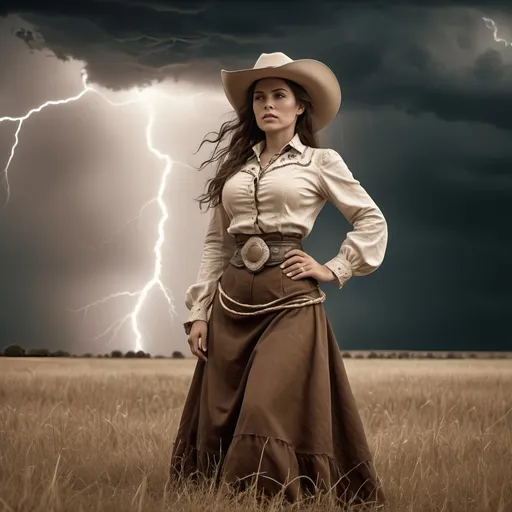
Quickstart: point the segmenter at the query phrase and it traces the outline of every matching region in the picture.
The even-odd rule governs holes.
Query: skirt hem
[[[286,500],[292,502],[302,498],[323,493],[330,494],[343,504],[364,505],[382,505],[385,500],[378,484],[371,476],[372,460],[360,461],[347,471],[343,471],[334,457],[326,453],[299,452],[289,443],[278,438],[242,433],[234,435],[230,445],[223,455],[220,450],[200,448],[183,439],[177,439],[174,449],[171,473],[175,478],[188,478],[194,481],[214,479],[217,485],[222,481],[242,492],[255,484],[258,491],[270,496],[282,492]]]

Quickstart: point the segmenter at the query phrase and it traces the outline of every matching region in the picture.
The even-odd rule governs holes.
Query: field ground
[[[246,496],[237,501],[209,488],[199,490],[170,488],[164,493],[170,451],[195,362],[191,360],[133,359],[0,358],[0,512],[101,511],[109,512],[154,511],[217,511],[260,510],[255,501]],[[512,512],[512,360],[416,360],[346,359],[345,363],[375,457],[375,463],[389,501],[387,509],[391,512],[450,511]],[[297,507],[304,510],[330,510],[329,503]],[[273,510],[284,510],[276,504]]]

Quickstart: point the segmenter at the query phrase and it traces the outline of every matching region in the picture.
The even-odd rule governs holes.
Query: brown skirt
[[[198,360],[182,415],[172,453],[170,471],[171,479],[201,475],[242,488],[255,483],[258,490],[271,497],[285,487],[284,496],[291,502],[319,492],[331,492],[344,503],[385,503],[385,498],[375,472],[363,425],[353,396],[339,349],[322,303],[250,316],[242,316],[225,311],[216,291],[208,326],[208,362]],[[220,281],[222,288],[229,297],[243,304],[264,304],[301,291],[316,297],[319,293],[318,282],[310,278],[294,280],[284,275],[279,266],[267,267],[254,275],[246,269],[228,265]],[[224,299],[230,309],[242,310]]]

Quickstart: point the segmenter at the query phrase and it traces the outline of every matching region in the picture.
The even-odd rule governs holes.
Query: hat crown
[[[253,69],[261,69],[271,67],[278,67],[293,62],[293,60],[282,52],[269,53],[271,54],[262,53],[256,62]]]

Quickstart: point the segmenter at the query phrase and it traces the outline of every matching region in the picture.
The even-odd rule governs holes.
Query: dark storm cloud
[[[369,279],[355,279],[347,285],[347,295],[330,291],[327,307],[337,332],[341,333],[340,342],[351,345],[352,339],[343,340],[347,325],[355,323],[361,342],[404,349],[412,343],[439,349],[449,346],[471,349],[486,343],[493,347],[507,347],[508,314],[512,305],[507,268],[512,255],[512,239],[510,235],[512,188],[512,148],[509,134],[484,125],[442,122],[433,118],[416,119],[397,111],[364,113],[352,112],[337,121],[330,143],[339,148],[342,133],[344,159],[382,209],[388,220],[390,237],[384,265]],[[308,248],[321,253],[320,261],[324,261],[337,250],[334,231],[338,231],[340,240],[348,227],[330,204],[323,212],[309,241]],[[387,294],[389,303],[383,308],[382,294]]]
[[[114,89],[170,78],[219,82],[219,68],[251,67],[260,52],[284,51],[294,58],[318,58],[330,65],[340,79],[345,97],[351,106],[393,106],[414,115],[433,113],[444,120],[484,122],[508,130],[512,129],[512,119],[505,113],[512,108],[512,94],[507,80],[512,74],[511,64],[504,62],[499,45],[493,41],[492,33],[482,21],[481,16],[502,15],[508,3],[496,1],[481,8],[481,2],[429,2],[427,10],[422,2],[272,2],[177,2],[129,0],[56,3],[14,2],[7,9],[29,23],[35,35],[29,44],[37,48],[48,48],[60,59],[72,58],[84,61],[91,80]],[[434,44],[437,39],[443,39],[448,47],[442,51]],[[472,57],[464,63],[464,54]]]

